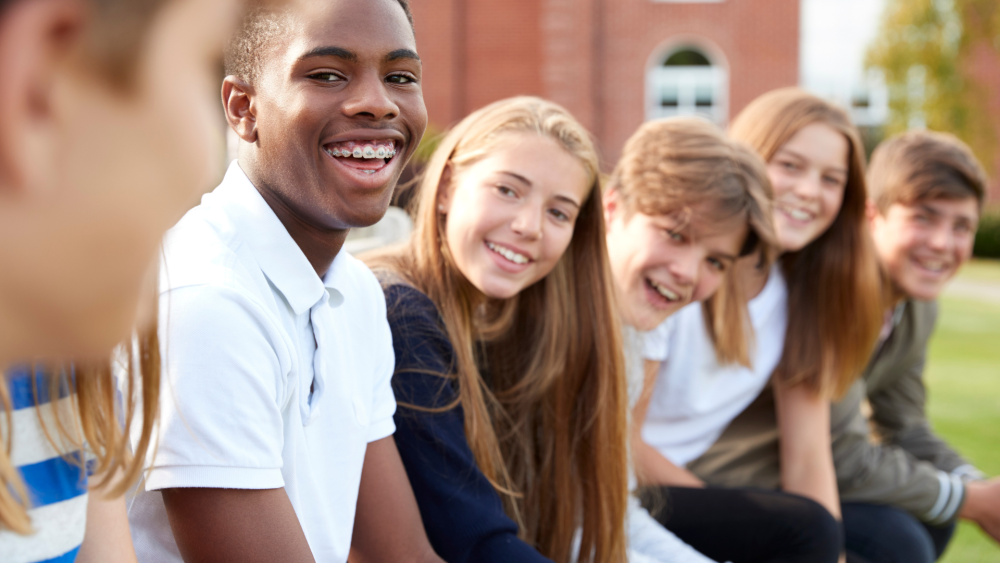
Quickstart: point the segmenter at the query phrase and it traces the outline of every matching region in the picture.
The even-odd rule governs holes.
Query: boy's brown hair
[[[967,145],[953,135],[947,133],[919,130],[894,136],[880,144],[872,155],[868,176],[869,195],[881,213],[885,213],[891,205],[898,203],[910,205],[920,201],[936,199],[956,199],[975,198],[981,211],[984,202],[987,179],[985,171]]]
[[[728,138],[714,125],[699,118],[670,118],[647,122],[628,140],[610,181],[609,188],[616,190],[628,216],[636,211],[647,215],[683,215],[696,205],[706,203],[712,220],[723,221],[732,217],[744,216],[750,231],[739,255],[744,256],[761,249],[763,263],[769,265],[776,238],[771,211],[772,189],[763,160],[748,146]],[[749,324],[741,288],[732,272],[727,272],[722,288],[704,303],[706,322],[720,363],[750,364]]]

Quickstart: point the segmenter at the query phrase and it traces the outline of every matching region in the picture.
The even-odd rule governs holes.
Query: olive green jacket
[[[844,398],[831,406],[832,449],[840,494],[843,502],[864,502],[896,506],[929,523],[944,523],[956,515],[964,499],[963,477],[978,475],[977,471],[933,432],[925,413],[926,393],[923,376],[927,345],[936,321],[937,307],[935,302],[905,301],[897,311],[897,322],[887,339],[879,345],[863,375],[849,390]],[[780,488],[779,438],[776,421],[773,392],[769,385],[746,410],[731,423],[710,450],[687,467],[711,485]],[[867,398],[871,408],[870,425],[862,410],[863,401]]]

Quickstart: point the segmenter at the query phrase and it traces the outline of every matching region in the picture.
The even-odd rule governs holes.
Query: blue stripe
[[[51,402],[51,390],[50,377],[44,372],[25,365],[19,365],[7,371],[7,378],[9,382],[10,396],[14,410],[27,408]],[[59,377],[58,400],[70,396],[70,381],[74,375],[71,368],[71,372],[68,378],[64,371]],[[37,388],[37,401],[35,392]]]
[[[79,546],[72,550],[60,556],[42,561],[37,563],[74,563],[80,548]]]
[[[76,497],[87,492],[87,481],[85,477],[85,469],[73,462],[61,457],[56,457],[42,462],[18,467],[26,484],[32,503],[32,507],[37,507],[49,505]],[[78,458],[79,454],[73,454],[73,456]]]

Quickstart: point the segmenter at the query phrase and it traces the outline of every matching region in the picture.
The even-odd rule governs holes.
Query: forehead
[[[497,140],[496,145],[491,147],[487,156],[473,165],[480,173],[501,172],[511,172],[528,181],[534,188],[538,188],[553,195],[575,195],[577,201],[581,201],[589,191],[590,187],[585,167],[576,156],[570,153],[554,140],[546,136],[527,132],[503,133]]]
[[[289,31],[284,42],[284,61],[294,61],[304,54],[323,47],[338,47],[356,54],[360,60],[373,59],[381,60],[387,53],[401,49],[417,50],[414,34],[401,5],[395,0],[365,0],[360,2],[344,0],[300,0],[291,7]]]
[[[737,249],[742,243],[748,230],[746,213],[741,211],[735,214],[725,212],[709,202],[699,202],[688,206],[683,210],[651,216],[654,221],[662,225],[669,225],[673,228],[682,226],[691,233],[693,238],[710,246],[719,246],[723,249],[733,246]]]
[[[776,154],[784,153],[807,159],[817,165],[831,168],[846,169],[849,146],[847,140],[842,133],[830,126],[823,123],[811,123],[801,128],[784,143],[778,150]]]

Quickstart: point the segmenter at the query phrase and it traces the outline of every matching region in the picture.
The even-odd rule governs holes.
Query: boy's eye
[[[670,239],[676,242],[684,242],[684,235],[678,231],[666,230],[665,232]]]
[[[710,266],[715,269],[719,271],[725,271],[725,264],[720,260],[716,258],[709,257],[707,260]]]
[[[389,82],[395,84],[408,84],[416,82],[415,78],[409,75],[403,74],[394,74],[389,76],[385,79]]]
[[[307,77],[321,82],[334,82],[342,80],[340,76],[334,73],[330,72],[321,72],[317,73],[311,74]]]

